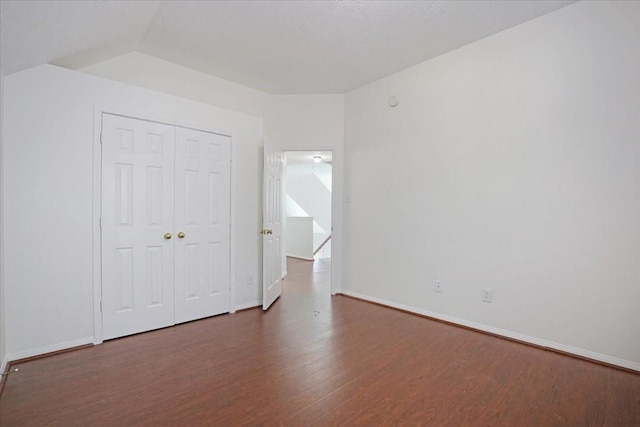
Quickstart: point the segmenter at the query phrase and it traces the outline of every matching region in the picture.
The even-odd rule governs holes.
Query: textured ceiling
[[[7,75],[44,63],[64,63],[69,57],[71,62],[77,68],[107,59],[137,49],[158,9],[159,1],[34,1],[10,1],[0,0],[0,62],[2,74]]]
[[[572,1],[233,1],[2,1],[0,2],[1,28],[0,58],[3,74],[7,75],[43,63],[54,63],[72,68],[79,68],[131,51],[138,51],[270,93],[344,93],[380,78],[572,3]]]

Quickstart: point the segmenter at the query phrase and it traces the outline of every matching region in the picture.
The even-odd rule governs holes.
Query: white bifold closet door
[[[174,241],[165,239],[165,233],[174,233],[174,152],[175,128],[167,125],[104,114],[102,134],[102,288],[103,338],[107,339],[163,327],[174,324]]]
[[[102,298],[103,340],[155,329],[230,311],[229,284],[230,162],[230,137],[126,117],[104,114],[102,126]]]
[[[230,150],[229,137],[183,128],[176,128],[175,220],[179,230],[185,236],[176,240],[175,322],[179,323],[230,311],[229,253],[230,235]]]

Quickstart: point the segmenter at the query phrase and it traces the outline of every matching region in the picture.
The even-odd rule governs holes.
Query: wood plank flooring
[[[291,260],[283,295],[267,313],[253,309],[120,339],[97,346],[12,365],[20,371],[9,376],[0,400],[0,426],[129,426],[198,425],[221,426],[394,426],[398,425],[463,426],[640,426],[640,375],[611,368],[340,296],[330,297],[328,263]]]

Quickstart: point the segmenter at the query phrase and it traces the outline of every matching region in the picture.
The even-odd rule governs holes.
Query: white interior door
[[[284,153],[275,151],[270,148],[267,140],[265,140],[264,155],[263,200],[263,228],[261,232],[263,240],[263,310],[267,310],[272,303],[282,294],[282,242],[283,206],[283,173]]]
[[[230,159],[230,137],[183,128],[176,128],[176,173],[175,177],[176,195],[175,199],[176,231],[176,241],[175,322],[179,323],[219,314],[230,311]]]
[[[107,339],[168,326],[174,324],[174,239],[165,233],[173,234],[174,224],[174,127],[161,124],[105,114],[103,118],[102,139],[102,213],[101,217],[102,237],[102,288],[103,338]]]

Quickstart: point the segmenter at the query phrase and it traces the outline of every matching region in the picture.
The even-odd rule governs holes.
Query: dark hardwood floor
[[[283,295],[267,313],[253,309],[107,342],[102,345],[16,364],[20,371],[9,376],[0,400],[0,426],[5,426],[194,425],[381,426],[386,425],[479,426],[640,426],[640,375],[600,365],[344,297],[329,295],[329,271],[327,263],[291,260]]]

